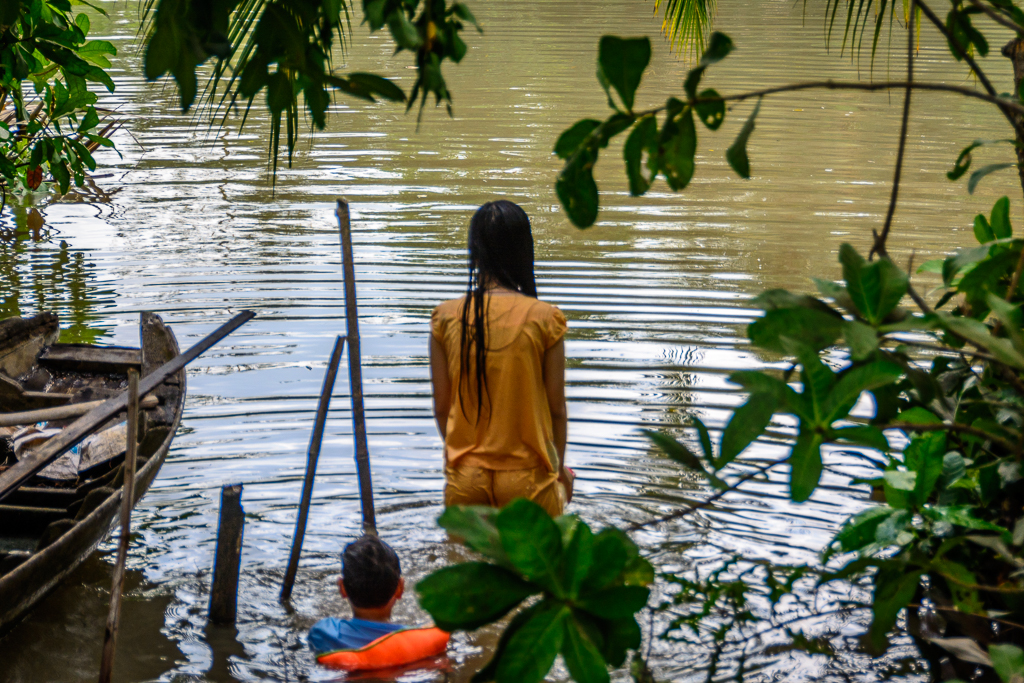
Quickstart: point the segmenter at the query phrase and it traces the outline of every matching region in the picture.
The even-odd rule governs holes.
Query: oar
[[[359,483],[364,533],[376,533],[375,515],[365,418],[361,369],[360,341],[358,329],[358,319],[355,276],[348,203],[343,199],[338,199],[336,213],[339,223],[342,254],[342,266],[346,307],[347,337],[349,361],[350,389],[354,429],[355,455]]]
[[[111,679],[119,624],[121,602],[125,573],[125,566],[130,540],[130,520],[134,499],[134,492],[138,439],[139,405],[139,376],[136,370],[130,369],[128,373],[128,396],[126,453],[123,468],[123,480],[120,519],[120,533],[117,558],[113,575],[110,604],[104,637],[99,683],[109,683]]]
[[[36,451],[18,462],[0,475],[0,502],[32,476],[74,446],[93,433],[109,420],[126,408],[129,398],[128,393],[124,392],[105,401],[50,439]],[[255,316],[252,311],[243,311],[234,317],[187,351],[162,365],[139,383],[139,395],[143,396],[155,389],[163,382],[222,339]]]
[[[346,337],[338,336],[336,340],[327,370],[325,375],[307,456],[307,462],[304,481],[291,552],[279,600],[283,603],[289,600],[297,572],[311,501],[316,469],[330,401]]]

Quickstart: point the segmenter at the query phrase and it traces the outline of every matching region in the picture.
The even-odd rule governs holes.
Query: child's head
[[[534,248],[529,218],[522,208],[510,201],[499,200],[484,203],[471,219],[468,238],[470,270],[470,290],[497,285],[512,289],[533,297],[537,296],[534,272]]]
[[[343,596],[348,599],[356,610],[390,609],[401,596],[404,587],[399,558],[393,549],[374,535],[364,535],[344,548],[342,555],[342,576],[339,580],[339,588]]]

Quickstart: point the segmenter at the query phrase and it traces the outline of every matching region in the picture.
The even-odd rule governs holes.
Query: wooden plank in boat
[[[10,377],[20,377],[35,365],[37,355],[43,347],[57,340],[59,334],[58,317],[52,313],[44,313],[30,318],[10,318],[0,321],[0,372]]]
[[[37,534],[41,532],[52,523],[58,520],[68,518],[68,510],[61,508],[51,508],[29,507],[0,504],[0,527],[7,529],[15,529],[22,534]]]
[[[76,344],[53,344],[43,350],[39,357],[39,363],[46,366],[75,371],[92,372],[107,372],[126,373],[130,368],[141,369],[142,353],[140,349],[127,347],[99,347]]]

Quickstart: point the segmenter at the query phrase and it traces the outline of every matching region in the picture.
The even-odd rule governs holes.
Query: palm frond
[[[668,38],[673,49],[689,58],[697,58],[703,53],[717,9],[717,0],[655,0],[655,11],[656,15],[664,4],[664,16],[662,24],[662,31]]]

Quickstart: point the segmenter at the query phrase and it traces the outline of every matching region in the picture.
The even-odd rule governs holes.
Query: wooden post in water
[[[361,362],[356,289],[349,207],[345,199],[338,199],[336,211],[340,232],[347,328],[350,386],[353,420],[353,429],[364,533],[376,534],[375,515],[366,428],[361,368]]]
[[[111,679],[118,631],[122,593],[125,576],[125,566],[130,540],[130,519],[134,501],[134,489],[138,440],[139,410],[139,374],[137,370],[129,369],[128,376],[127,434],[125,460],[123,464],[123,484],[121,494],[120,533],[117,556],[112,583],[110,603],[104,636],[99,683],[109,683]]]
[[[221,493],[220,515],[209,610],[209,620],[215,624],[233,624],[236,618],[238,581],[242,547],[244,523],[244,513],[241,503],[243,485],[223,485]]]
[[[289,562],[285,575],[279,600],[283,603],[289,600],[296,575],[309,512],[316,469],[328,410],[337,372],[346,338],[339,335],[336,340],[327,370],[325,375],[307,456],[306,470]]]

